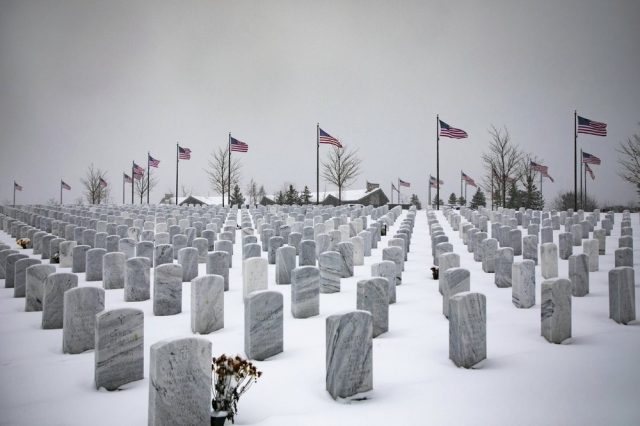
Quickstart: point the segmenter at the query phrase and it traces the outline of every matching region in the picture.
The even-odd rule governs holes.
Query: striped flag
[[[319,130],[319,140],[318,138],[319,143],[326,144],[330,144],[342,149],[342,145],[338,139],[330,135],[326,132],[320,128],[318,128]]]
[[[477,187],[477,185],[474,180],[467,175],[463,172],[461,172],[461,178],[469,185],[475,187]]]
[[[16,182],[14,180],[14,188],[19,191],[22,191],[23,187]]]
[[[134,162],[133,165],[133,173],[134,175],[139,174],[141,175],[144,174],[144,170],[143,168],[139,166]]]
[[[230,137],[230,146],[231,151],[236,152],[247,152],[248,150],[248,144],[247,144],[232,137]]]
[[[585,166],[585,171],[589,173],[592,180],[595,180],[595,176],[593,171],[587,163]]]
[[[601,164],[601,160],[597,157],[593,155],[583,151],[582,154],[582,163],[589,164],[599,165]]]
[[[125,173],[123,173],[124,181],[127,183],[131,183],[133,182],[132,178]]]
[[[178,146],[178,158],[184,160],[190,160],[191,156],[191,151],[189,148],[185,148]]]
[[[399,186],[402,187],[410,187],[410,183],[402,180],[403,179],[399,179]]]
[[[158,168],[160,161],[156,159],[155,159],[149,154],[148,155],[148,166]]]
[[[589,134],[599,136],[607,136],[607,124],[601,122],[593,121],[583,117],[577,116],[578,124],[578,133]]]
[[[71,188],[68,184],[61,180],[61,187],[66,190],[71,190]]]
[[[554,180],[548,173],[544,172],[543,174],[542,172],[542,176],[546,177],[552,182],[554,182]]]
[[[532,170],[539,172],[543,174],[549,173],[548,172],[548,166],[545,166],[532,161],[531,160],[530,165]]]
[[[452,127],[446,123],[439,119],[440,131],[440,137],[446,137],[450,138],[459,139],[467,138],[468,134],[464,130]]]
[[[108,185],[108,183],[102,178],[100,178],[99,183],[101,188],[106,188]]]
[[[437,188],[437,181],[435,177],[431,176],[430,177],[430,186],[433,188]],[[439,182],[439,185],[443,185],[444,183],[441,179]]]

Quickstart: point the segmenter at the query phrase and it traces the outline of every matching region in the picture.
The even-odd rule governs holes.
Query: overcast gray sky
[[[178,1],[0,0],[0,200],[11,200],[13,179],[25,187],[17,202],[42,203],[59,196],[59,179],[63,179],[73,187],[64,193],[67,202],[82,195],[80,180],[90,162],[107,171],[115,202],[122,201],[122,171],[130,171],[132,159],[145,166],[147,150],[162,163],[155,173],[160,182],[150,195],[155,203],[175,185],[175,142],[192,149],[192,160],[181,162],[181,183],[198,194],[214,195],[204,171],[212,150],[227,143],[228,132],[250,145],[249,153],[236,155],[242,162],[242,188],[252,177],[272,193],[286,182],[315,189],[316,123],[351,147],[359,149],[363,172],[352,188],[364,187],[365,180],[380,183],[386,192],[398,176],[412,185],[404,193],[416,192],[425,203],[429,173],[435,175],[436,116],[470,133],[468,140],[441,140],[442,199],[459,190],[460,168],[480,182],[483,171],[479,157],[489,142],[488,127],[507,126],[515,143],[542,159],[556,183],[544,182],[543,191],[548,204],[560,190],[573,189],[573,110],[588,118],[608,123],[608,137],[579,135],[579,146],[602,159],[602,165],[593,167],[597,180],[589,183],[590,194],[602,202],[629,203],[638,200],[634,188],[618,177],[615,146],[640,129],[640,2],[636,0],[480,1]],[[320,153],[325,156],[331,147],[323,145]],[[334,190],[321,181],[321,189]]]

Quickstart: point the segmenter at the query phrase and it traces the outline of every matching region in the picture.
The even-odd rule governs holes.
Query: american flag
[[[134,176],[135,175],[140,174],[140,175],[144,174],[144,170],[143,168],[139,166],[134,162],[133,164],[133,168],[132,168]]]
[[[403,179],[399,179],[399,186],[402,187],[410,187],[410,183],[402,180]]]
[[[247,144],[232,137],[230,137],[230,141],[231,151],[238,152],[247,152],[248,150],[248,144]]]
[[[66,190],[71,190],[71,188],[68,184],[63,181],[61,181],[61,187]]]
[[[601,159],[593,155],[583,151],[582,154],[582,163],[589,164],[600,165],[601,163]]]
[[[184,160],[190,160],[191,151],[189,148],[185,148],[178,146],[178,158]]]
[[[530,165],[532,169],[533,170],[541,173],[544,174],[548,173],[548,166],[545,166],[537,163],[531,160]]]
[[[468,185],[472,186],[477,187],[477,185],[474,180],[467,175],[463,172],[461,172],[461,177]]]
[[[127,183],[131,183],[133,182],[132,178],[125,173],[123,173],[124,181]]]
[[[330,135],[326,132],[320,128],[318,128],[319,130],[319,140],[318,138],[319,143],[326,144],[330,144],[342,149],[342,145],[338,139]]]
[[[447,137],[451,138],[460,139],[467,138],[468,134],[463,130],[452,127],[446,123],[439,119],[440,129],[440,137]]]
[[[586,118],[578,116],[578,133],[589,134],[599,136],[607,136],[607,124],[590,120]]]
[[[548,173],[544,172],[543,174],[542,172],[542,176],[546,177],[550,180],[552,181],[550,182],[554,182],[554,180]]]
[[[16,182],[14,180],[14,188],[19,191],[22,191],[23,187]]]
[[[586,164],[585,167],[585,171],[589,173],[592,180],[595,180],[595,176],[592,169],[590,168],[588,164]]]
[[[102,178],[101,177],[99,182],[100,186],[100,187],[105,188],[107,187],[108,183]]]
[[[139,180],[143,179],[144,175],[144,171],[143,169],[143,173],[136,173],[132,176],[137,180]]]
[[[433,188],[437,188],[437,181],[435,177],[431,176],[430,177],[430,186]],[[443,185],[444,183],[441,179],[439,182],[440,185]]]
[[[148,155],[148,166],[158,168],[160,161],[156,159],[155,159],[149,154]]]

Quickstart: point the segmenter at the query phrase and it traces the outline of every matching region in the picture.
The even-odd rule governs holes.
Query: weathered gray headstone
[[[372,390],[373,386],[372,361],[372,345],[373,319],[370,313],[366,311],[354,311],[339,315],[332,315],[326,318],[326,388],[333,399],[355,397],[365,392]]]
[[[121,308],[101,312],[96,315],[95,322],[95,351],[94,378],[96,389],[103,387],[111,392],[128,383],[143,379],[144,359],[144,315],[142,310],[130,308]]]
[[[182,311],[182,291],[183,271],[181,265],[171,263],[157,266],[154,271],[153,311],[156,316],[176,315]]]
[[[614,267],[621,267],[625,266],[629,267],[633,267],[633,249],[628,247],[622,247],[624,248],[619,248],[614,251]]]
[[[617,322],[625,325],[636,319],[635,304],[635,280],[633,268],[626,266],[617,267],[609,271],[609,317]]]
[[[538,237],[535,235],[528,235],[523,237],[523,260],[533,260],[536,265],[538,264]]]
[[[306,318],[319,315],[320,272],[315,266],[301,266],[292,270],[291,278],[291,313],[294,318]]]
[[[47,276],[44,287],[42,310],[42,329],[59,329],[63,327],[64,292],[78,286],[78,276],[72,273],[61,272],[51,274]]]
[[[98,281],[102,280],[103,262],[103,257],[106,253],[106,249],[95,248],[89,249],[86,253],[86,281]]]
[[[169,244],[160,244],[155,246],[154,251],[154,263],[153,263],[156,267],[160,265],[169,263],[173,263],[174,258],[173,251],[173,246]]]
[[[185,282],[188,282],[197,277],[198,275],[198,249],[191,247],[185,247],[181,248],[178,254],[178,262],[182,267],[183,278],[181,279]]]
[[[535,305],[535,263],[531,260],[524,260],[520,262],[513,263],[512,270],[512,303],[518,308],[529,308]]]
[[[105,293],[102,288],[92,287],[78,287],[67,290],[64,294],[63,313],[63,353],[75,354],[83,352],[90,349],[94,349],[95,345],[96,314],[104,310],[105,302]]]
[[[268,286],[268,264],[267,259],[259,257],[244,259],[243,282],[243,297],[245,301],[249,294],[255,291],[266,290]]]
[[[557,246],[553,243],[545,243],[540,246],[541,270],[541,274],[544,279],[549,279],[558,277],[558,254]]]
[[[229,291],[229,253],[224,251],[213,251],[207,255],[206,273],[212,275],[218,275],[222,277],[224,286],[224,291]]]
[[[483,252],[482,253],[482,270],[487,273],[495,273],[495,261],[497,253],[498,247],[498,241],[492,238],[482,241],[482,245],[479,251]]]
[[[86,254],[90,247],[86,245],[78,245],[72,248],[72,273],[81,273],[86,271]]]
[[[589,256],[583,253],[581,254],[571,255],[569,258],[568,272],[572,287],[572,295],[575,297],[581,297],[587,295],[589,292],[589,268],[588,264],[589,260]]]
[[[279,236],[274,236],[269,239],[268,252],[268,263],[275,265],[276,261],[276,250],[284,245],[284,239]]]
[[[588,255],[589,259],[589,271],[592,272],[598,271],[599,267],[599,244],[598,240],[592,239],[584,239],[583,242],[583,253]]]
[[[28,255],[20,253],[10,254],[6,257],[5,264],[5,276],[6,274],[5,283],[5,288],[15,288],[15,276],[16,264],[19,260],[24,259],[28,259],[29,257]]]
[[[211,411],[211,351],[212,345],[210,341],[202,338],[182,338],[178,339],[159,341],[150,347],[148,426],[175,425],[210,425]]]
[[[572,233],[559,233],[559,255],[560,259],[565,260],[569,259],[569,257],[573,254]]]
[[[46,265],[41,264],[28,267],[26,270],[25,312],[42,311],[42,305],[44,294],[44,287],[47,277],[51,274],[55,273],[56,269],[54,265]]]
[[[404,259],[404,254],[402,248],[398,247],[388,247],[382,249],[382,260],[386,260],[393,261],[396,265],[396,286],[402,285],[402,271]]]
[[[30,267],[36,265],[41,264],[41,260],[30,258],[22,258],[15,262],[14,269],[14,290],[13,297],[25,297],[26,293],[26,270]]]
[[[483,294],[466,291],[451,296],[449,303],[449,358],[459,367],[470,368],[486,358],[486,298]]]
[[[388,289],[388,304],[396,303],[396,266],[394,262],[390,261],[383,261],[376,263],[372,264],[371,269],[371,277],[381,277],[387,279]]]
[[[497,250],[495,262],[495,271],[494,282],[497,287],[502,288],[507,288],[512,286],[512,277],[513,253],[513,249],[510,247],[504,247]],[[469,291],[468,289],[464,291]]]
[[[276,284],[291,284],[291,272],[296,266],[296,256],[295,249],[293,246],[285,245],[276,249],[276,261],[275,272]]]
[[[193,333],[208,334],[224,327],[224,281],[223,276],[208,274],[194,279],[191,284],[191,329]]]
[[[541,335],[550,342],[559,344],[571,337],[571,283],[568,279],[562,278],[556,278],[543,281],[541,285]]]
[[[150,263],[147,257],[134,257],[126,260],[125,269],[124,300],[129,302],[149,300],[150,296]]]
[[[469,270],[463,268],[455,267],[447,270],[440,276],[440,280],[443,292],[442,307],[443,316],[449,318],[450,298],[454,295],[463,292],[470,291],[470,274]]]
[[[299,254],[299,266],[316,266],[316,242],[311,240],[306,240],[300,242],[298,250]]]
[[[266,291],[256,291],[249,294],[245,300],[244,315],[244,346],[245,352],[248,358],[262,361],[283,351],[283,297],[281,292]]]
[[[336,245],[336,251],[340,254],[341,258],[341,273],[342,278],[346,278],[354,276],[354,263],[353,252],[354,248],[352,243],[348,241],[342,241]]]
[[[373,320],[373,338],[388,331],[389,325],[389,284],[386,278],[380,277],[374,277],[372,278],[358,281],[357,286],[357,309],[367,311],[371,313]]]

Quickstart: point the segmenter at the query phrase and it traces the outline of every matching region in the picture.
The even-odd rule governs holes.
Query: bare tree
[[[624,142],[620,142],[616,150],[619,154],[618,161],[620,168],[618,175],[628,182],[634,184],[640,193],[640,134],[636,133]]]
[[[147,192],[148,191],[153,189],[157,184],[157,179],[153,175],[149,175],[149,182],[147,182],[147,176],[143,175],[141,179],[136,179],[134,184],[135,192],[140,198],[140,204],[143,204],[143,199]]]
[[[361,162],[357,155],[357,150],[348,151],[346,147],[341,148],[335,147],[329,153],[328,161],[322,163],[323,169],[322,175],[324,179],[338,187],[338,198],[341,203],[342,188],[347,188],[352,184],[355,179],[361,172],[360,168]]]
[[[222,201],[223,207],[225,202],[225,196],[229,183],[229,149],[228,145],[223,148],[219,148],[211,153],[211,158],[208,163],[208,168],[204,170],[208,175],[211,186],[214,191],[222,195]],[[240,162],[236,159],[232,159],[230,167],[231,186],[238,184],[240,175]]]
[[[188,197],[192,195],[193,193],[193,189],[192,187],[187,189],[188,188],[184,185],[181,185],[181,196],[184,197]]]
[[[106,182],[106,172],[98,168],[96,169],[92,163],[88,168],[84,178],[81,179],[81,182],[84,187],[87,200],[90,204],[100,204],[101,201],[107,201],[109,197],[109,186],[103,186],[102,182]]]
[[[247,185],[246,192],[248,196],[250,205],[254,206],[259,203],[258,196],[258,186],[256,182],[253,178],[251,178],[249,184]]]
[[[523,155],[519,148],[511,142],[510,135],[506,127],[502,130],[492,126],[489,132],[491,139],[489,146],[489,151],[482,154],[482,160],[487,171],[485,182],[486,187],[494,187],[494,193],[499,193],[500,205],[505,206],[508,185],[521,177],[521,163]]]

